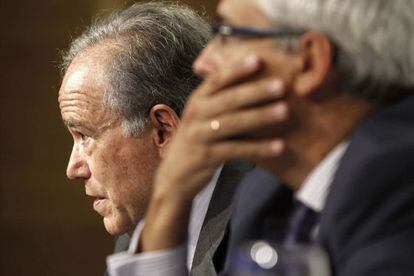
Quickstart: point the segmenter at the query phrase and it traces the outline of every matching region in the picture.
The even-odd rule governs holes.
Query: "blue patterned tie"
[[[298,201],[295,202],[296,207],[289,220],[289,224],[287,233],[285,237],[282,242],[283,246],[292,246],[300,244],[307,244],[312,242],[311,234],[313,229],[318,222],[319,218],[319,212],[317,212]]]

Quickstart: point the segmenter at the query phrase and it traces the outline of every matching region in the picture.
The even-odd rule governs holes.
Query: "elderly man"
[[[210,29],[203,19],[187,7],[175,4],[150,3],[134,5],[94,24],[73,42],[64,59],[65,75],[59,93],[59,101],[62,117],[75,141],[67,170],[67,178],[85,180],[85,194],[94,198],[93,208],[102,216],[106,230],[112,235],[131,234],[143,216],[149,200],[155,171],[159,163],[163,159],[180,122],[179,118],[188,95],[201,81],[192,71],[192,63],[210,37]],[[191,268],[194,255],[195,269],[207,269],[214,264],[211,258],[224,236],[230,211],[232,192],[247,167],[238,163],[229,163],[218,169],[215,175],[193,202],[193,211],[189,228],[188,257],[188,267]]]
[[[206,79],[189,100],[170,152],[159,168],[139,247],[145,260],[138,259],[140,255],[109,262],[114,275],[135,270],[138,276],[145,261],[151,261],[152,268],[162,267],[166,275],[184,275],[186,229],[192,198],[204,187],[203,183],[213,175],[215,167],[224,160],[245,157],[254,160],[267,170],[258,168],[242,181],[233,215],[227,255],[251,239],[273,239],[281,245],[315,241],[311,235],[319,224],[318,239],[330,256],[332,275],[351,276],[374,275],[413,275],[414,266],[410,252],[414,246],[414,100],[414,64],[412,36],[414,2],[410,0],[259,0],[222,0],[217,10],[223,25],[215,29],[219,37],[211,42],[195,63],[195,70]],[[270,100],[270,76],[279,77],[285,84],[290,116],[282,125],[277,119],[287,109],[283,104]],[[234,273],[238,268],[232,267],[231,258],[227,257],[227,268]],[[235,55],[246,57],[238,62],[230,58]],[[169,271],[161,264],[169,263]]]

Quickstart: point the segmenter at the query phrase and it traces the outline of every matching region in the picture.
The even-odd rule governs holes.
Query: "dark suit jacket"
[[[357,128],[351,137],[349,147],[342,159],[333,180],[330,192],[320,222],[319,240],[329,254],[333,275],[346,276],[391,276],[395,275],[408,276],[414,275],[414,259],[411,254],[414,249],[414,96],[387,108],[383,108],[363,121]],[[275,177],[257,167],[242,182],[238,192],[231,224],[229,251],[233,250],[248,240],[261,239],[278,239],[280,218],[286,215],[288,211],[278,210],[284,200],[288,199],[292,195]]]
[[[216,275],[216,272],[222,269],[227,242],[226,237],[228,229],[228,223],[232,208],[232,201],[234,194],[236,188],[245,174],[253,168],[253,164],[243,161],[226,162],[218,179],[217,184],[213,192],[206,215],[201,230],[196,248],[192,266],[191,275]],[[115,246],[115,252],[120,252],[128,249],[130,237],[127,233],[117,238]]]

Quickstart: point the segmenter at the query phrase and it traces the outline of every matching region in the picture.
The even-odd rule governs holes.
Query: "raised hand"
[[[266,128],[276,127],[287,119],[288,113],[286,103],[280,100],[284,97],[284,86],[280,80],[272,78],[256,78],[262,68],[262,64],[256,56],[250,56],[244,59],[236,59],[206,80],[191,96],[183,114],[180,126],[164,160],[161,164],[157,174],[152,198],[148,211],[141,241],[141,248],[144,252],[177,246],[185,241],[189,215],[192,201],[197,194],[208,182],[217,167],[225,161],[241,158],[257,159],[273,157],[283,153],[283,141],[279,138],[252,138],[257,131]]]

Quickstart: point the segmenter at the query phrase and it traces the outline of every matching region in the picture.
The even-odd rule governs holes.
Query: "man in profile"
[[[132,234],[136,226],[143,218],[150,196],[155,171],[159,163],[166,155],[180,121],[180,116],[188,95],[201,81],[192,71],[192,63],[210,37],[210,29],[206,22],[188,7],[176,4],[149,3],[133,5],[93,24],[84,33],[74,40],[64,58],[63,69],[65,73],[59,93],[59,103],[63,120],[74,140],[74,144],[67,169],[67,178],[84,180],[86,194],[94,198],[93,208],[102,216],[106,230],[112,235]],[[218,169],[214,177],[192,203],[191,227],[189,225],[188,266],[192,267],[194,257],[194,268],[204,270],[213,265],[211,256],[218,247],[225,233],[230,209],[232,192],[244,171],[244,166],[232,163]]]
[[[387,275],[413,275],[414,265],[410,252],[414,246],[414,64],[412,35],[414,2],[410,0],[259,0],[221,0],[217,10],[223,24],[214,30],[220,38],[212,40],[194,64],[195,69],[206,81],[193,93],[183,114],[182,121],[168,155],[160,165],[137,254],[116,262],[109,258],[108,262],[114,275],[141,275],[140,273],[124,274],[129,271],[142,272],[138,268],[150,261],[155,275],[185,275],[185,257],[186,227],[188,223],[189,203],[212,175],[216,166],[226,160],[243,157],[251,158],[261,166],[245,178],[237,195],[228,244],[227,268],[236,275],[230,253],[250,240],[259,239],[275,240],[279,245],[296,245],[302,242],[319,242],[328,253],[333,275],[348,276]],[[286,88],[286,102],[289,108],[289,120],[280,125],[278,118],[288,107],[270,98],[275,78],[282,80]],[[137,266],[139,254],[148,256]],[[320,230],[315,241],[313,234],[318,225]],[[204,139],[195,139],[193,132],[199,133]],[[163,264],[170,262],[169,271]],[[180,166],[172,170],[179,159]]]

